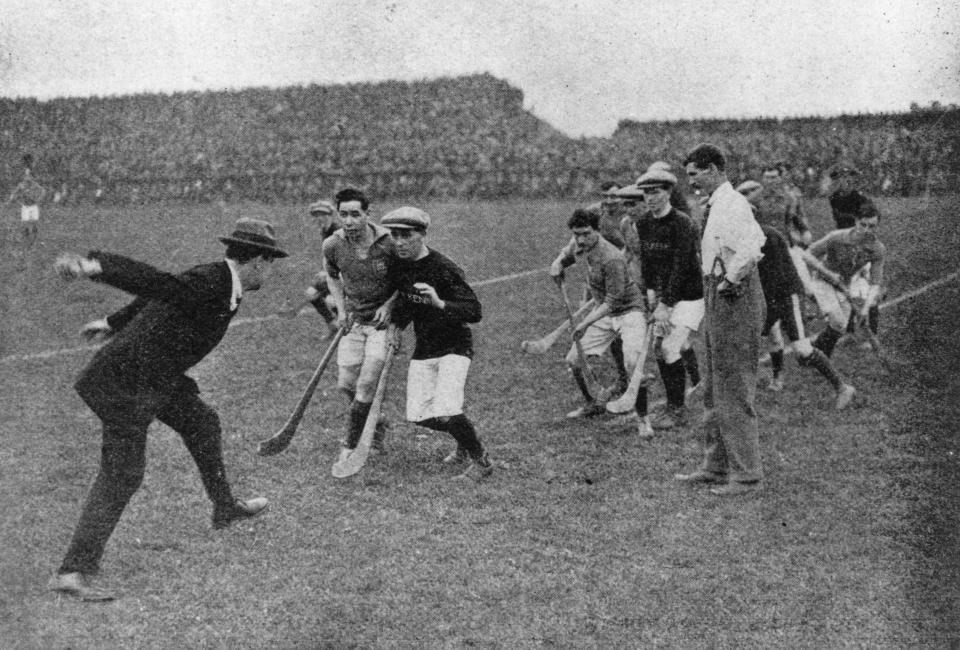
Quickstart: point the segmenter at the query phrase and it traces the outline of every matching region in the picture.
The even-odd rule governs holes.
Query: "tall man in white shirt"
[[[701,144],[689,152],[684,162],[691,188],[708,196],[701,248],[701,267],[704,277],[706,362],[704,404],[703,460],[700,468],[689,474],[677,474],[675,480],[693,484],[716,484],[711,493],[720,496],[739,495],[760,489],[763,476],[759,447],[758,417],[754,405],[762,327],[765,319],[765,303],[757,268],[765,237],[746,199],[732,187],[726,176],[724,155],[715,145]]]

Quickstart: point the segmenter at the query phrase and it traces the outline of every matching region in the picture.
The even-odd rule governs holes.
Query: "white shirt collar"
[[[231,273],[232,287],[230,302],[230,311],[236,311],[242,298],[242,286],[238,270],[238,265],[236,261],[227,257],[225,260]]]

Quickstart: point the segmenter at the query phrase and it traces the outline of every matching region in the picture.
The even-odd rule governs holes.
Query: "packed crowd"
[[[909,195],[955,187],[960,160],[960,110],[938,107],[901,114],[789,119],[715,120],[650,123],[623,120],[611,138],[569,138],[524,109],[522,92],[503,81],[486,74],[421,81],[376,83],[62,99],[0,99],[0,150],[35,155],[35,173],[50,188],[52,200],[72,203],[92,200],[119,203],[167,200],[218,200],[301,201],[349,184],[386,197],[577,197],[592,192],[602,178],[629,178],[630,172],[705,140],[716,142],[729,152],[732,177],[748,178],[774,156],[794,161],[793,180],[808,194],[818,191],[825,169],[838,158],[850,159],[862,169],[864,187],[873,194]],[[16,154],[0,160],[0,183],[13,187],[22,175]]]

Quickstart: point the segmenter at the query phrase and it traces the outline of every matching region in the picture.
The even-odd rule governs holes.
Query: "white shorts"
[[[39,221],[39,209],[38,205],[21,205],[21,222],[34,222]]]
[[[596,321],[587,328],[581,340],[581,346],[585,356],[599,356],[603,354],[614,340],[619,336],[623,343],[623,353],[626,370],[631,373],[639,357],[646,338],[646,317],[643,311],[636,310],[617,316],[606,316]],[[575,343],[570,349],[566,357],[569,366],[580,366]]]
[[[701,322],[705,314],[705,303],[704,299],[688,301],[680,301],[675,304],[671,313],[670,322],[671,326],[682,326],[694,332],[698,330]]]
[[[375,387],[385,360],[387,347],[386,329],[378,329],[369,325],[354,325],[340,340],[337,351],[337,362],[339,370],[339,386],[344,389],[357,390],[364,399],[372,397],[372,391]],[[359,373],[348,370],[360,367]]]
[[[654,335],[661,338],[660,352],[665,362],[671,364],[679,360],[683,349],[690,347],[689,343],[690,335],[698,330],[705,313],[705,303],[703,299],[691,301],[681,301],[676,303],[672,310],[668,326],[654,325]]]
[[[442,357],[410,361],[407,380],[406,418],[411,422],[418,422],[429,418],[457,416],[463,413],[464,391],[471,359],[461,355],[449,354]]]
[[[845,296],[832,285],[819,277],[814,277],[812,281],[812,293],[822,314],[826,317],[830,326],[837,331],[844,331],[852,309],[850,303]]]

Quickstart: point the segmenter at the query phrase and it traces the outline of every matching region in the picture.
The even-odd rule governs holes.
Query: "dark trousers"
[[[706,360],[703,432],[703,469],[709,472],[726,475],[734,482],[749,482],[761,480],[763,475],[759,446],[758,417],[754,406],[762,325],[765,319],[765,301],[758,274],[755,269],[744,281],[744,294],[732,300],[718,295],[716,278],[708,278],[705,283],[706,321],[705,326]]]
[[[59,572],[93,573],[97,571],[105,546],[129,500],[139,487],[144,476],[147,428],[154,418],[171,427],[180,435],[198,468],[208,497],[216,504],[226,505],[233,502],[222,459],[220,422],[216,412],[201,400],[195,390],[180,390],[166,398],[140,398],[107,388],[78,384],[78,393],[103,422],[103,437],[99,472],[90,491]]]

